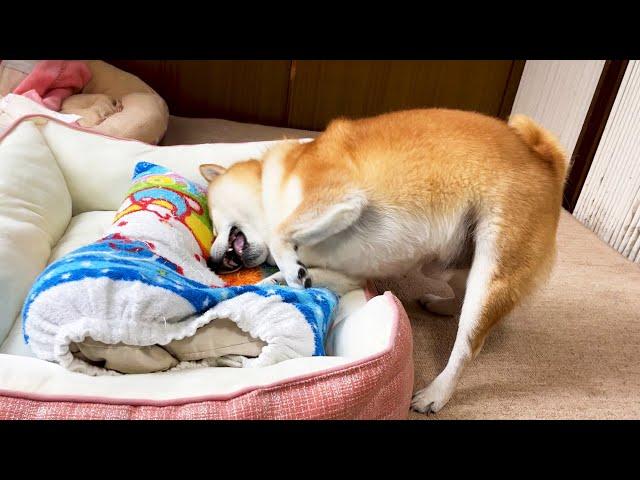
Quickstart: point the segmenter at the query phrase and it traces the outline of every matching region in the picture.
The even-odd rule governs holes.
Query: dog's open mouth
[[[232,273],[241,269],[243,265],[242,260],[242,255],[247,243],[245,235],[236,227],[233,227],[230,232],[229,237],[228,248],[216,270],[216,273],[225,274]]]

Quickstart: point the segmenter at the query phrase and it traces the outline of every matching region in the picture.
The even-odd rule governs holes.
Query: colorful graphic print
[[[198,184],[191,182],[163,167],[145,162],[139,162],[136,166],[133,178],[135,182],[128,192],[125,200],[116,215],[114,223],[120,222],[122,218],[129,214],[143,210],[155,214],[160,222],[167,222],[171,219],[175,219],[185,225],[197,241],[204,259],[208,258],[213,239],[212,227],[208,211],[206,196],[206,190]]]

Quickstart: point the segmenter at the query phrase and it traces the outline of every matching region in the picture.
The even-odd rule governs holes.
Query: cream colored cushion
[[[155,91],[139,78],[114,66],[100,60],[88,60],[87,64],[93,77],[80,94],[69,96],[62,104],[61,113],[81,115],[80,125],[101,133],[118,137],[133,139],[156,145],[162,138],[167,128],[169,112],[166,103]]]
[[[235,323],[228,319],[218,319],[200,328],[194,336],[174,341],[166,345],[132,346],[120,343],[111,345],[96,341],[87,337],[83,342],[75,344],[76,349],[71,349],[75,356],[87,361],[118,372],[134,374],[147,373],[162,371],[175,367],[182,361],[189,361],[212,360],[227,355],[240,355],[250,357],[257,357],[266,344],[262,341],[253,338],[241,330]]]
[[[61,238],[71,218],[71,198],[62,173],[55,158],[38,129],[33,123],[28,122],[20,125],[15,132],[0,144],[0,255],[0,339],[4,339],[22,306],[23,300],[35,278],[45,266],[53,248]]]
[[[71,345],[70,349],[74,356],[93,364],[122,373],[136,374],[149,373],[167,370],[178,365],[179,361],[168,352],[158,345],[142,346],[131,346],[120,343],[113,345],[96,341],[87,337],[83,342]]]
[[[237,324],[228,319],[222,318],[210,323],[198,329],[197,334],[192,337],[188,337],[181,340],[175,340],[163,347],[174,357],[182,361],[193,361],[221,357],[227,355],[240,355],[250,357],[257,357],[266,344],[261,340],[253,338],[239,328]]]

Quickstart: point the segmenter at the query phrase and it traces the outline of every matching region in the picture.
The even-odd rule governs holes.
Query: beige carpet
[[[640,266],[628,261],[604,243],[567,213],[563,212],[558,236],[559,254],[555,270],[547,285],[495,328],[487,340],[481,353],[467,370],[450,402],[436,415],[428,416],[412,412],[410,419],[640,419]],[[438,287],[417,276],[396,281],[379,282],[378,288],[393,291],[403,302],[412,322],[414,341],[415,385],[422,388],[438,374],[445,365],[455,337],[457,319],[432,316],[423,311],[416,301],[420,294]],[[268,140],[280,139],[284,134],[290,138],[311,137],[316,133],[239,123],[216,119],[192,119],[172,117],[163,145]]]
[[[567,212],[563,212],[558,235],[559,254],[554,272],[547,285],[516,310],[493,330],[480,354],[466,371],[452,399],[438,414],[428,416],[411,411],[410,419],[640,419],[640,266],[630,262],[606,245]],[[379,288],[393,291],[403,302],[411,319],[414,339],[415,386],[421,388],[434,378],[445,365],[455,337],[457,318],[438,317],[425,313],[415,300],[429,285],[417,275],[396,281],[377,282]]]

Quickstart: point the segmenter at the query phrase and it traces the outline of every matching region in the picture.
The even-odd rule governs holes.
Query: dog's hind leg
[[[485,221],[477,224],[475,252],[467,284],[467,289],[462,308],[456,339],[446,367],[427,387],[417,392],[412,401],[412,408],[421,412],[437,412],[447,403],[454,391],[459,379],[468,363],[478,354],[490,329],[514,307],[519,299],[533,287],[541,272],[548,270],[554,246],[539,228],[523,233],[519,238],[517,232],[502,232],[497,222]],[[529,248],[524,255],[521,247],[526,233]]]
[[[430,272],[427,277],[446,284],[449,288],[452,294],[445,296],[441,296],[430,293],[423,294],[419,300],[420,304],[428,311],[439,315],[452,316],[460,312],[463,300],[465,294],[467,278],[469,273],[469,269],[449,269],[438,273]]]

